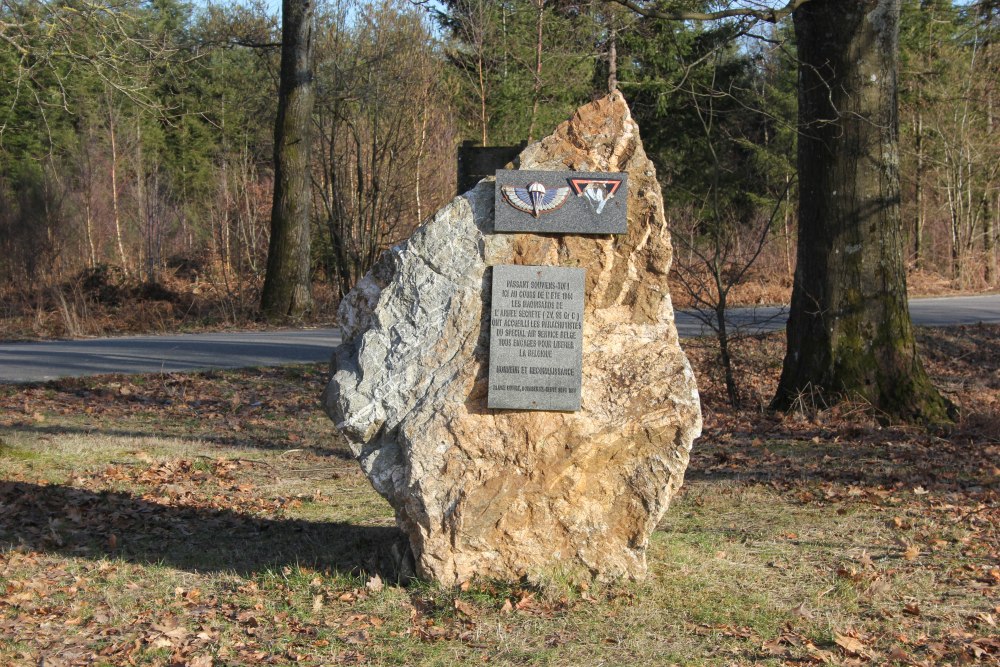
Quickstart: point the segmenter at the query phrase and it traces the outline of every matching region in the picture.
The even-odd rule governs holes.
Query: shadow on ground
[[[23,549],[89,558],[119,558],[139,564],[157,564],[193,571],[233,572],[245,576],[287,565],[361,575],[378,575],[387,581],[405,580],[413,572],[405,536],[395,527],[355,525],[347,523],[261,518],[233,511],[156,503],[122,492],[96,492],[64,485],[42,485],[18,482],[0,482],[0,550]]]

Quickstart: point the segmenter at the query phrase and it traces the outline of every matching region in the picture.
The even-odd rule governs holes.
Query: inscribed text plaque
[[[492,298],[490,325],[489,408],[533,410],[575,411],[580,409],[585,269],[543,266],[498,265],[493,267]]]

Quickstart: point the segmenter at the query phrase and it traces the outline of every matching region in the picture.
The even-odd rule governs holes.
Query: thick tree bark
[[[953,408],[932,386],[918,357],[908,310],[899,204],[897,70],[899,0],[811,0],[794,9],[794,22],[799,52],[799,228],[796,272],[787,332],[788,346],[774,408],[793,408],[800,396],[820,396],[831,402],[845,398],[862,398],[891,418],[923,422],[946,422]]]
[[[312,48],[313,0],[283,0],[282,31],[282,47],[278,109],[275,131],[274,152],[275,178],[271,220],[271,231],[267,267],[261,301],[261,312],[269,321],[300,317],[312,307],[310,283],[310,128],[314,97],[312,77]]]

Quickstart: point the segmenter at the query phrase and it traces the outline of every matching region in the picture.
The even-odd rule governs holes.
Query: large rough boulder
[[[339,307],[343,343],[334,354],[332,379],[324,395],[324,408],[347,437],[372,485],[395,509],[399,526],[409,536],[419,575],[453,585],[476,577],[508,579],[576,571],[602,579],[643,576],[648,539],[682,482],[693,440],[701,433],[701,415],[694,375],[678,343],[667,282],[672,253],[658,182],[625,101],[616,93],[583,107],[550,136],[525,148],[515,166],[541,170],[624,171],[629,173],[628,234],[617,236],[493,234],[494,184],[486,180],[445,206],[402,244],[387,251]],[[571,266],[586,268],[581,411],[571,413],[491,410],[487,408],[491,266],[499,264]]]

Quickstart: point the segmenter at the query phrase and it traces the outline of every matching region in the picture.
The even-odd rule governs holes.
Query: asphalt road
[[[1000,323],[1000,294],[978,296],[922,298],[910,299],[910,312],[913,323],[918,326],[942,326],[984,323]],[[783,329],[787,318],[787,307],[734,308],[727,313],[727,322],[730,327],[736,326],[744,332],[756,333]],[[680,336],[687,337],[711,334],[712,330],[690,312],[677,311],[676,323]]]
[[[340,342],[335,328],[269,331],[147,336],[0,344],[0,383],[19,383],[43,381],[57,378],[115,373],[130,374],[165,372],[182,372],[215,368],[237,368],[328,361],[333,348]],[[1000,323],[1000,295],[914,299],[909,305],[914,324],[924,326],[940,326],[979,323]],[[729,311],[728,322],[746,333],[783,329],[786,316],[784,308],[761,307],[754,309],[736,309]],[[689,337],[710,333],[710,329],[689,312],[677,311],[676,322],[681,337]]]
[[[167,372],[182,372],[215,368],[237,368],[305,363],[329,360],[332,350],[339,342],[339,334],[333,329],[301,329],[253,332],[232,332],[151,336],[135,336],[74,340],[0,344],[0,383],[36,382],[63,377],[87,376],[112,373],[133,374]]]

